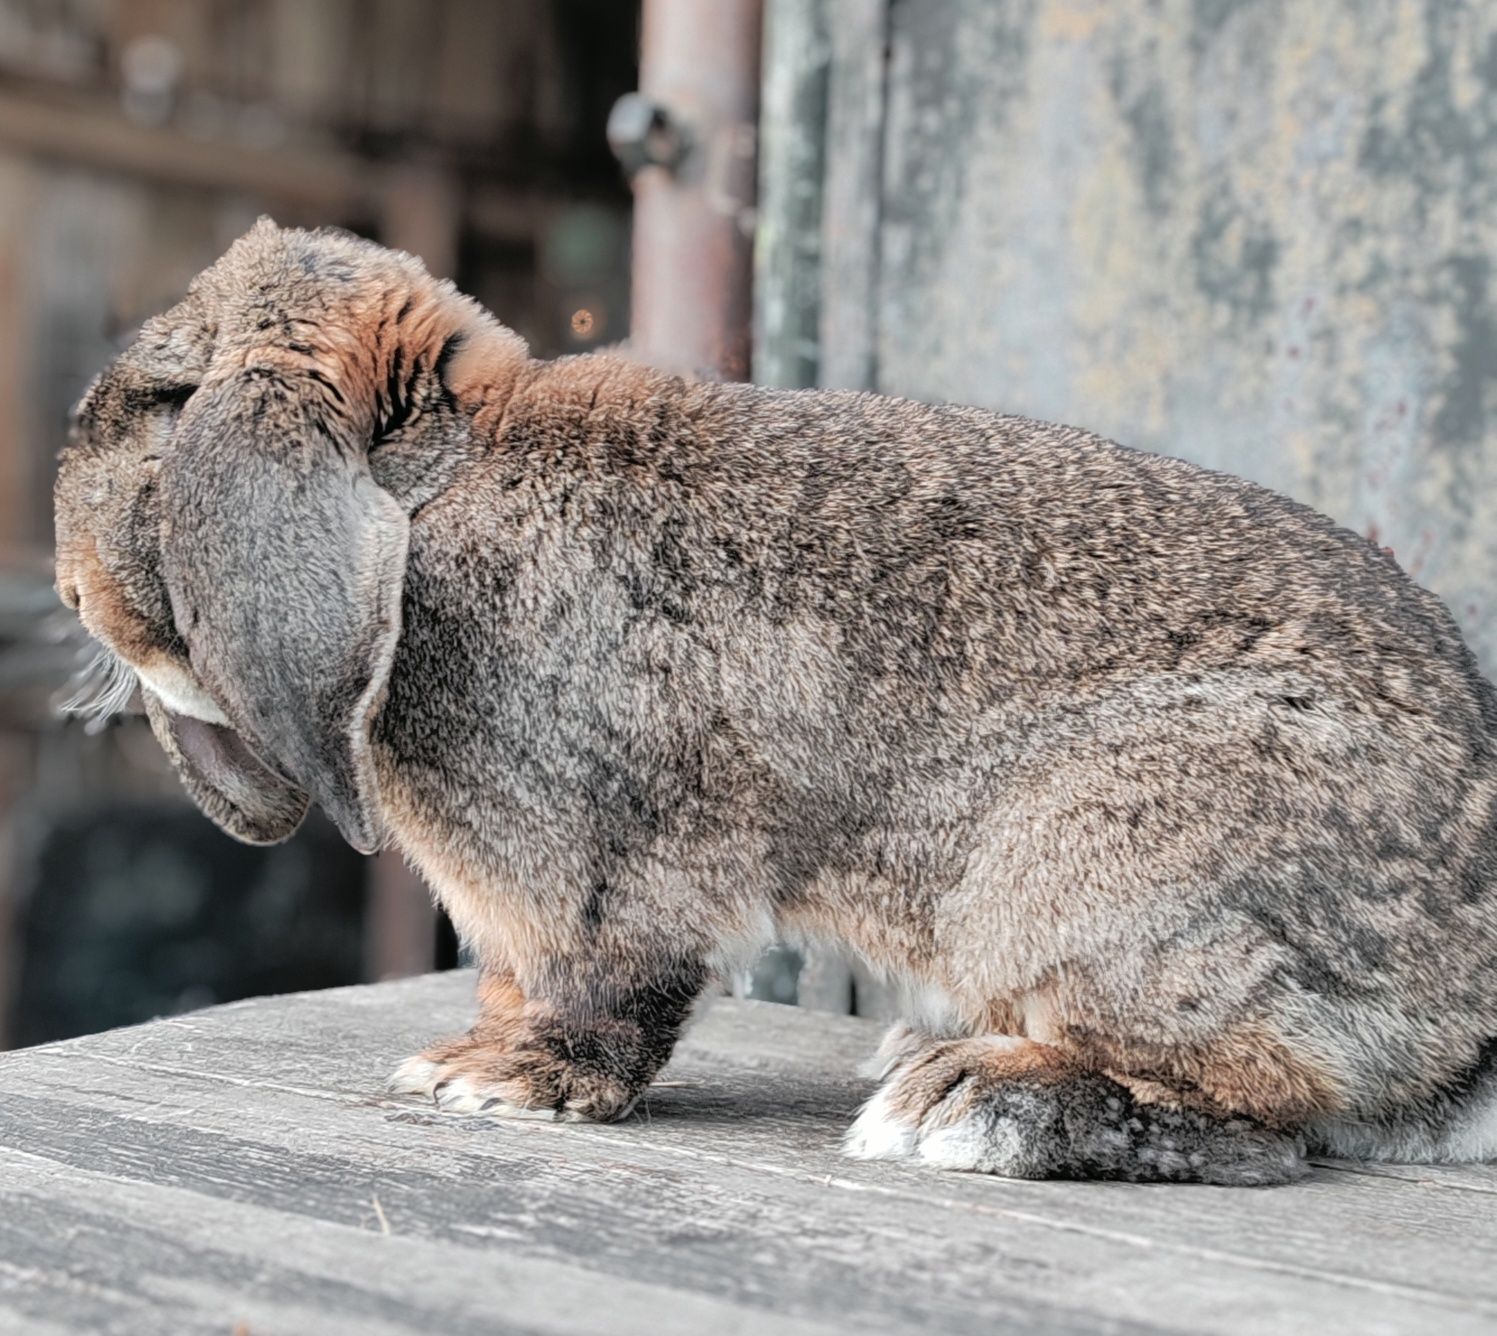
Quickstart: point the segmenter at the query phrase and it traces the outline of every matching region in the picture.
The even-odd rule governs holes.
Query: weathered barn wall
[[[1085,425],[1122,441],[1246,475],[1296,495],[1395,549],[1403,565],[1447,600],[1490,670],[1497,669],[1497,221],[1497,6],[1466,0],[1113,0],[881,0],[884,47],[833,55],[823,220],[826,249],[860,256],[867,284],[822,281],[820,378],[921,397],[971,401]],[[863,227],[831,206],[874,143],[877,225]],[[866,61],[885,59],[879,104],[868,107]],[[858,113],[838,126],[839,84],[857,84]],[[829,0],[835,47],[845,0]]]

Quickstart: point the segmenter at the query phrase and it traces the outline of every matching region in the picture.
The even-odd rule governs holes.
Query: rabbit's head
[[[151,724],[197,803],[232,835],[255,842],[276,841],[295,830],[311,798],[319,802],[354,846],[367,851],[381,843],[381,825],[369,737],[399,636],[410,512],[443,458],[458,454],[525,362],[524,343],[410,257],[337,232],[283,230],[264,219],[193,283],[183,303],[146,324],[136,342],[94,383],[79,406],[56,486],[58,591],[96,637],[138,678]],[[390,452],[382,488],[370,468],[374,450]]]

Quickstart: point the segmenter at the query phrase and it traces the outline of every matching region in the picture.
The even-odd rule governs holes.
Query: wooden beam
[[[33,741],[17,733],[0,731],[0,1050],[9,1047],[13,1034],[13,1012],[18,989],[19,951],[15,940],[18,907],[14,876],[17,858],[15,820],[16,800],[32,771]]]
[[[6,444],[0,450],[0,542],[8,548],[41,540],[45,525],[38,525],[29,502],[33,494],[31,456],[23,446],[31,440],[32,408],[27,395],[35,323],[26,279],[30,258],[29,237],[35,181],[31,165],[22,159],[0,158],[0,346],[7,350],[0,360],[0,440]]]
[[[422,258],[429,272],[440,278],[456,278],[463,221],[462,202],[454,174],[435,162],[415,162],[392,167],[383,174],[378,215],[380,238],[384,243]]]
[[[263,149],[223,139],[199,140],[171,127],[151,127],[130,122],[115,104],[90,99],[0,88],[0,148],[18,154],[70,162],[98,170],[212,191],[243,194],[292,211],[310,221],[332,222],[382,216],[391,208],[392,191],[409,189],[412,180],[444,180],[433,189],[456,200],[460,227],[498,241],[529,241],[554,213],[559,200],[541,192],[511,190],[488,184],[473,185],[457,200],[458,168],[440,159],[419,165],[385,163],[335,149],[304,146]],[[411,207],[422,207],[423,201],[408,192]]]
[[[830,23],[831,61],[825,152],[826,173],[822,210],[822,244],[819,381],[822,386],[853,389],[877,389],[877,302],[880,278],[879,224],[883,200],[884,129],[886,116],[887,40],[890,0],[845,0],[835,10],[835,21]]]
[[[268,150],[222,140],[197,140],[173,129],[148,127],[130,122],[115,107],[0,89],[0,144],[18,152],[76,162],[95,168],[212,190],[236,192],[300,205],[330,216],[357,214],[378,196],[376,173],[370,165],[352,155],[305,148]]]
[[[749,377],[755,144],[758,109],[762,0],[723,0],[709,5],[693,0],[649,0],[643,7],[640,82],[642,105],[656,104],[677,128],[685,149],[678,162],[645,164],[634,175],[631,343],[644,360],[687,371],[711,368],[730,380]]]
[[[18,558],[13,548],[40,538],[41,526],[28,503],[33,491],[32,455],[25,447],[31,439],[32,408],[26,393],[30,368],[27,352],[35,326],[27,283],[29,222],[34,194],[31,165],[21,160],[0,159],[0,344],[7,352],[0,360],[0,518],[0,539],[7,548],[0,558],[11,564]],[[13,879],[15,864],[14,811],[30,773],[31,746],[27,739],[5,731],[0,720],[0,1048],[7,1046],[16,975],[13,939],[16,894]]]
[[[831,52],[827,0],[770,0],[766,10],[763,95],[759,135],[759,192],[755,246],[753,368],[757,383],[793,388],[817,385],[819,375],[822,215]]]

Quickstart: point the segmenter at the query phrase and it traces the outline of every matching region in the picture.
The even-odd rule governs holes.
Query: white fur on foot
[[[1444,1159],[1457,1163],[1470,1162],[1491,1162],[1497,1159],[1497,1091],[1488,1089],[1483,1092],[1484,1098],[1473,1100],[1455,1126],[1445,1134],[1440,1147]]]
[[[859,1159],[912,1158],[937,1168],[1029,1178],[1033,1172],[1022,1129],[1012,1117],[999,1116],[981,1099],[961,1117],[947,1123],[938,1115],[943,1105],[966,1098],[968,1077],[946,1092],[941,1101],[914,1118],[895,1114],[892,1094],[899,1089],[909,1063],[927,1051],[948,1041],[916,1027],[898,1024],[887,1033],[873,1061],[885,1082],[865,1105],[844,1139],[844,1154]],[[995,1035],[960,1042],[1002,1053],[1023,1047],[1027,1041],[1009,1036]]]
[[[584,1116],[577,1111],[525,1106],[511,1101],[465,1076],[443,1077],[444,1067],[418,1055],[407,1060],[398,1067],[387,1083],[387,1088],[394,1094],[422,1096],[431,1099],[442,1112],[534,1121],[582,1121]]]
[[[401,1063],[387,1081],[387,1089],[394,1094],[421,1095],[430,1097],[435,1086],[440,1077],[440,1069],[436,1064],[421,1056],[415,1056]]]
[[[888,1088],[884,1087],[877,1091],[864,1106],[844,1138],[843,1151],[848,1157],[867,1160],[904,1158],[914,1152],[917,1138],[917,1128],[894,1115],[890,1107]]]
[[[1003,1176],[1025,1176],[1018,1173],[1023,1160],[1024,1147],[1020,1131],[1010,1119],[981,1118],[975,1114],[970,1114],[956,1122],[920,1138],[917,1158],[933,1167],[948,1170],[988,1173]]]
[[[1035,1175],[1032,1155],[1018,1124],[1011,1117],[995,1117],[981,1102],[968,1114],[945,1126],[929,1129],[928,1119],[917,1125],[892,1114],[886,1086],[868,1101],[845,1137],[843,1152],[853,1158],[873,1160],[909,1158],[938,1169],[1027,1178]]]
[[[1347,1158],[1410,1163],[1444,1163],[1497,1162],[1497,1089],[1483,1089],[1445,1123],[1424,1123],[1387,1127],[1336,1116],[1327,1117],[1306,1128],[1313,1153]]]
[[[482,1114],[493,1117],[542,1121],[557,1121],[559,1116],[555,1109],[542,1107],[527,1107],[508,1100],[462,1075],[439,1082],[433,1094],[439,1108],[446,1112],[465,1114]]]

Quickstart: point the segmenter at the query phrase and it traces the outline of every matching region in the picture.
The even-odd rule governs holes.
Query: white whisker
[[[85,731],[93,734],[103,730],[113,717],[123,712],[129,704],[138,684],[136,672],[113,651],[102,645],[95,645],[89,653],[87,659],[70,680],[71,693],[57,704],[58,711],[65,714],[78,714],[86,717]]]

